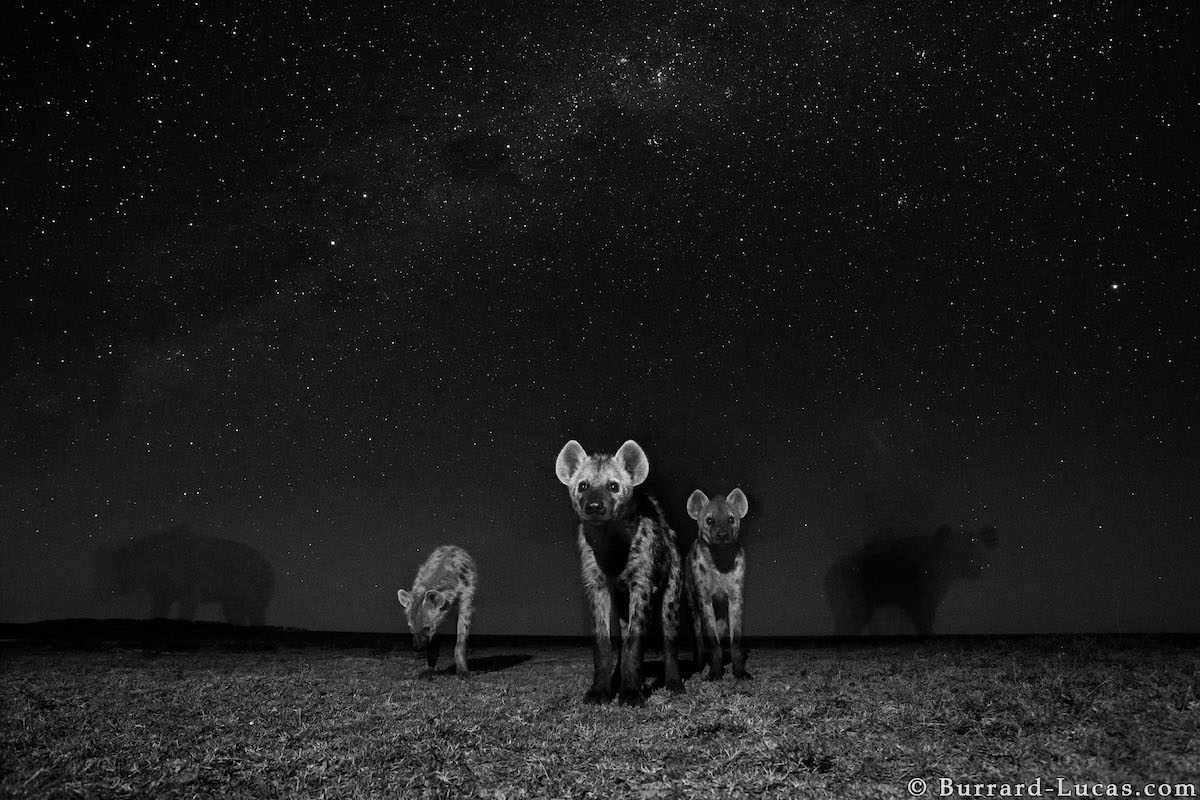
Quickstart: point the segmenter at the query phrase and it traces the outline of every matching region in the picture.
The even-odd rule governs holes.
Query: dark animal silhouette
[[[995,528],[985,527],[975,536],[943,526],[931,535],[909,535],[881,539],[867,543],[858,551],[838,557],[825,576],[826,594],[833,617],[836,634],[853,635],[863,632],[877,608],[896,607],[909,618],[917,634],[927,637],[933,633],[936,612],[949,589],[958,580],[974,580],[987,567],[987,551],[994,549],[997,539]]]
[[[274,586],[273,571],[268,561],[254,548],[231,540],[195,534],[182,526],[136,539],[124,545],[99,545],[94,556],[95,591],[100,600],[143,592],[151,598],[151,618],[167,618],[173,606],[178,605],[180,619],[192,620],[200,603],[219,602],[226,622],[240,625],[263,625]]]

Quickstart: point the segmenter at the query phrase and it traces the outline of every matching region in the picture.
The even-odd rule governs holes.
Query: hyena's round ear
[[[413,599],[411,594],[406,590],[400,588],[397,592],[397,596],[400,603],[406,610],[411,604]]]
[[[556,474],[559,480],[565,485],[570,485],[572,478],[582,464],[588,457],[587,453],[577,441],[572,439],[566,443],[557,456],[556,465]]]
[[[696,489],[690,496],[687,502],[687,513],[691,519],[698,520],[703,512],[704,508],[710,501],[703,491]]]
[[[618,449],[615,459],[631,477],[633,486],[637,486],[644,482],[649,473],[649,465],[645,452],[634,440],[628,440]]]
[[[446,598],[442,593],[436,590],[427,590],[424,600],[426,604],[431,606],[436,609],[440,609],[446,605]]]
[[[748,500],[740,488],[735,488],[726,498],[727,502],[732,505],[739,518],[744,518],[748,512]]]

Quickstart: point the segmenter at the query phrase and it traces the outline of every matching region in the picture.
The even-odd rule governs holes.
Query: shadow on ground
[[[530,654],[501,654],[497,655],[481,656],[477,657],[468,655],[468,665],[472,674],[492,673],[509,669],[532,659]],[[452,677],[456,676],[455,664],[451,663],[437,669],[436,674],[439,677],[445,676]]]

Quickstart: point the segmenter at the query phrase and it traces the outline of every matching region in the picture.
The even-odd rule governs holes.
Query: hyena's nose
[[[603,503],[596,501],[592,501],[585,504],[585,512],[589,514],[600,514],[603,510]]]

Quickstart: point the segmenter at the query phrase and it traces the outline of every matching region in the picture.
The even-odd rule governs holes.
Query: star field
[[[692,489],[748,491],[749,633],[826,633],[820,576],[833,558],[898,513],[915,526],[996,524],[1002,545],[993,570],[946,609],[949,630],[1196,630],[1196,426],[1187,412],[1196,402],[1196,19],[1192,9],[1048,2],[993,9],[775,3],[538,7],[498,14],[479,5],[324,9],[312,5],[69,7],[20,4],[8,13],[11,43],[3,60],[5,256],[0,424],[4,509],[14,545],[0,569],[0,619],[111,614],[86,597],[88,554],[96,544],[182,523],[259,547],[282,576],[271,624],[371,630],[391,627],[395,593],[431,546],[454,541],[481,563],[481,631],[528,633],[584,631],[569,512],[551,465],[567,438],[606,451],[636,437],[651,457],[651,482],[688,533],[682,502]],[[45,590],[48,571],[77,588]],[[1068,603],[1072,586],[1105,587]]]

